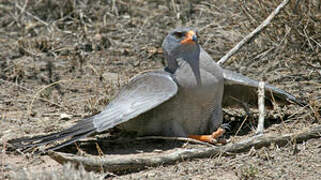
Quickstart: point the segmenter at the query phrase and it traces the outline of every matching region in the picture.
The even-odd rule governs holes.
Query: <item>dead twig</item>
[[[242,128],[248,117],[249,116],[246,116],[239,127],[234,136],[237,136],[240,131]]]
[[[265,96],[264,91],[265,91],[264,86],[264,82],[262,81],[259,82],[258,93],[258,101],[259,117],[258,124],[256,132],[257,135],[259,135],[263,134],[264,128],[264,121],[265,111],[264,100]]]
[[[51,151],[48,153],[50,157],[60,163],[64,164],[69,162],[77,165],[81,164],[88,170],[99,171],[102,165],[105,171],[120,173],[121,172],[137,171],[149,167],[153,167],[166,164],[172,164],[178,161],[182,161],[183,159],[204,158],[208,158],[218,154],[222,154],[224,155],[232,153],[246,152],[253,147],[257,149],[263,147],[270,146],[271,144],[275,144],[279,146],[284,146],[293,141],[299,143],[312,138],[321,138],[321,126],[317,126],[315,127],[300,133],[282,135],[270,136],[265,135],[252,137],[240,142],[223,146],[219,146],[203,148],[193,148],[189,149],[185,148],[179,148],[173,149],[159,153],[155,152],[134,154],[116,155],[92,156],[92,155],[84,157],[68,153],[57,152]]]
[[[196,144],[204,145],[210,147],[215,147],[215,145],[197,140],[195,139],[184,137],[175,137],[157,136],[146,136],[142,137],[128,138],[124,138],[113,140],[100,139],[92,138],[87,138],[83,140],[80,140],[80,142],[98,142],[104,143],[108,142],[115,143],[118,141],[124,142],[125,143],[129,143],[133,141],[137,141],[154,140],[164,140],[175,141],[179,141]]]
[[[11,82],[6,80],[0,79],[0,81],[1,81],[8,84],[15,86],[24,90],[27,91],[34,93],[34,90],[28,88],[23,86],[16,83]],[[68,108],[57,103],[49,101],[48,99],[43,98],[39,97],[39,100],[43,101],[55,106],[59,107],[63,109],[68,110]]]
[[[218,64],[222,64],[224,63],[240,49],[243,45],[249,41],[256,35],[260,32],[268,25],[269,25],[273,18],[278,14],[279,14],[280,10],[283,8],[288,4],[289,0],[284,0],[267,18],[254,30],[249,34],[246,36],[235,46],[226,54],[218,61]]]
[[[48,23],[40,19],[39,17],[35,16],[27,11],[25,11],[25,7],[23,7],[19,6],[17,3],[15,4],[18,9],[20,9],[21,13],[21,14],[25,13],[29,16],[33,18],[44,25],[46,26],[50,25]]]
[[[151,140],[149,139],[155,140],[153,139],[167,140],[182,141],[192,143],[204,145],[211,147],[215,146],[214,145],[204,142],[194,139],[190,138],[180,137],[172,137],[156,136],[146,136],[144,137],[138,137],[134,139],[137,140]]]
[[[31,114],[31,110],[34,102],[37,96],[44,90],[50,87],[60,83],[69,81],[71,80],[61,80],[54,82],[42,88],[38,91],[36,93],[32,99],[28,107],[28,116],[29,118]]]

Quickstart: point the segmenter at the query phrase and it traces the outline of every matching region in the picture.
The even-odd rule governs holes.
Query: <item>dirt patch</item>
[[[17,137],[47,133],[63,129],[80,119],[97,113],[105,107],[122,85],[126,83],[131,76],[146,70],[163,68],[165,64],[160,46],[163,39],[169,30],[179,26],[193,26],[199,28],[200,44],[216,61],[221,57],[247,34],[261,23],[280,1],[258,1],[254,2],[226,1],[144,1],[140,0],[130,1],[24,1],[0,1],[0,130],[1,148],[3,152],[6,140]],[[320,123],[321,105],[321,9],[319,1],[308,0],[306,1],[291,1],[287,6],[267,28],[227,62],[224,67],[258,80],[262,79],[299,97],[310,103],[310,107],[306,108],[295,106],[277,107],[266,114],[266,133],[281,134],[296,132]],[[118,177],[128,179],[185,179],[189,178],[202,179],[291,179],[299,178],[316,179],[321,176],[320,139],[315,139],[302,144],[291,144],[283,148],[271,147],[225,157],[214,157],[210,159],[199,159],[162,167],[152,168],[140,172]],[[105,172],[95,174],[59,165],[46,156],[36,157],[0,152],[0,178],[18,179],[25,176],[32,180],[35,176],[60,179],[72,171],[76,178],[107,178],[113,176]],[[250,118],[242,109],[225,109],[224,122],[231,122],[232,130],[229,134],[233,141],[251,135],[256,125],[257,111],[252,109]],[[71,115],[72,119],[66,120],[59,117],[63,113]]]

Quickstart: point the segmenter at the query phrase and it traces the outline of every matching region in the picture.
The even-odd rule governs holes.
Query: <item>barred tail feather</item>
[[[47,135],[31,137],[32,138],[26,138],[26,137],[10,140],[9,143],[13,145],[14,149],[19,149],[26,150],[34,147],[38,147],[44,145],[57,141],[66,139],[70,137],[72,138],[58,145],[47,149],[48,150],[53,150],[58,149],[61,147],[66,146],[72,143],[93,133],[96,132],[96,128],[94,126],[93,121],[93,117],[89,117],[91,118],[84,119],[79,122],[75,125],[71,127],[60,132],[54,133]]]

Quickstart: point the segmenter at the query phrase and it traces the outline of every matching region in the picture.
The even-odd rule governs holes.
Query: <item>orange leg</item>
[[[222,128],[218,128],[217,130],[210,135],[190,135],[187,137],[201,141],[210,143],[214,144],[216,143],[218,138],[225,133],[225,130]]]

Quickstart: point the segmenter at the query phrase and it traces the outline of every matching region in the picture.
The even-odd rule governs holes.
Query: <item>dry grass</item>
[[[103,108],[126,81],[135,74],[144,70],[162,68],[164,63],[160,47],[163,39],[168,31],[178,26],[196,26],[201,34],[200,43],[216,61],[222,56],[247,34],[259,25],[280,2],[275,0],[243,1],[232,0],[198,1],[171,0],[161,1],[156,0],[148,1],[139,0],[127,1],[87,1],[13,0],[1,0],[0,5],[0,135],[2,147],[5,141],[14,137],[50,132],[61,129],[84,117],[97,113]],[[267,112],[267,133],[281,134],[297,131],[321,123],[321,6],[318,0],[296,1],[292,0],[268,27],[230,59],[224,66],[258,80],[262,79],[310,102],[310,108],[303,108],[292,105],[287,107],[279,107],[272,111]],[[273,147],[250,154],[242,154],[231,157],[220,157],[220,162],[215,159],[189,161],[171,166],[155,168],[120,178],[177,178],[191,176],[207,179],[211,175],[214,179],[222,177],[250,179],[280,179],[306,177],[313,179],[320,177],[320,157],[316,152],[320,152],[320,143],[313,141],[298,146],[301,152],[294,154],[293,145],[280,149]],[[71,173],[58,166],[50,169],[47,160],[39,163],[48,170],[36,173],[28,172],[34,165],[32,156],[27,160],[18,155],[5,155],[3,146],[0,156],[0,178],[8,178],[17,179],[26,175],[11,176],[18,169],[25,168],[25,173],[37,174],[30,177],[58,178]],[[242,110],[232,110],[226,109],[225,121],[232,121],[232,138],[246,116]],[[237,137],[246,137],[256,125],[257,116],[255,112],[246,120]],[[95,177],[84,172],[73,171],[76,177]],[[72,120],[68,121],[60,119],[62,112],[73,116]],[[267,154],[267,160],[263,160],[257,153]],[[47,85],[64,81],[48,87]],[[13,163],[9,163],[14,159],[19,159]]]
[[[84,180],[82,179],[91,180],[102,180],[104,179],[104,175],[96,174],[92,172],[86,172],[83,167],[78,168],[76,169],[70,164],[66,164],[57,170],[58,169],[49,168],[45,170],[39,172],[35,172],[28,170],[22,169],[24,170],[19,171],[11,176],[13,179],[22,180],[46,180],[44,179],[53,180]]]

